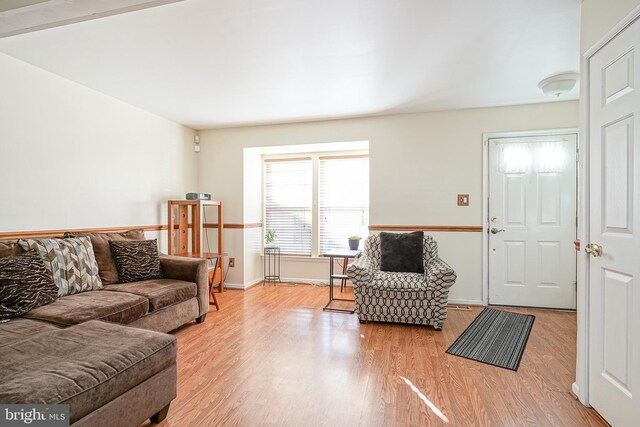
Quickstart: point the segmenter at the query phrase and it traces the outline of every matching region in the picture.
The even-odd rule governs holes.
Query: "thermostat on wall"
[[[186,199],[189,200],[211,200],[211,194],[203,193],[187,193],[186,195]]]

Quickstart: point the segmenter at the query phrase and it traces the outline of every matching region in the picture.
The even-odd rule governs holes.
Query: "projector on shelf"
[[[186,195],[186,199],[189,200],[212,200],[211,198],[211,194],[203,193],[187,193]]]

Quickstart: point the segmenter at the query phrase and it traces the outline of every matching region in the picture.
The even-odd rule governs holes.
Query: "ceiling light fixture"
[[[553,95],[558,97],[572,90],[579,78],[579,74],[576,72],[564,72],[552,75],[539,82],[538,87],[542,90],[545,95]]]

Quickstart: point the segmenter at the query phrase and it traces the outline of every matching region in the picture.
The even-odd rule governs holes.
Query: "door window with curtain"
[[[319,158],[319,247],[319,254],[334,250],[344,250],[348,247],[347,239],[351,236],[358,236],[364,238],[368,237],[369,215],[369,160],[367,155],[358,155],[354,156],[328,156]]]
[[[272,230],[277,234],[276,243],[280,248],[282,254],[307,255],[312,255],[312,160],[309,156],[304,158],[265,160],[265,192],[264,205],[265,219],[264,223],[265,231]]]

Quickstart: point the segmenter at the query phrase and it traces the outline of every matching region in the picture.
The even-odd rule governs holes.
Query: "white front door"
[[[640,426],[640,127],[640,93],[634,87],[640,83],[640,22],[636,21],[591,58],[589,66],[589,139],[589,241],[583,243],[600,245],[602,255],[589,257],[589,403],[613,426]],[[592,246],[587,248],[594,256],[599,248]]]
[[[489,140],[489,260],[489,304],[502,305],[576,309],[576,254],[573,242],[576,237],[576,134],[540,137],[512,138],[498,138]]]

